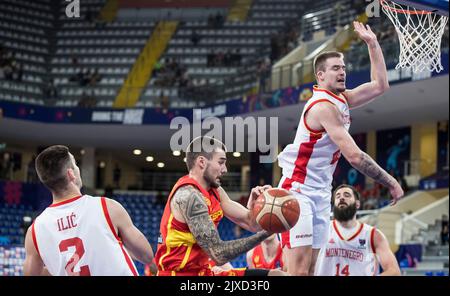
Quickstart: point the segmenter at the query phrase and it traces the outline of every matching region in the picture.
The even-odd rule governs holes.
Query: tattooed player
[[[184,276],[210,276],[214,275],[209,259],[210,258],[218,265],[222,265],[253,248],[272,234],[262,230],[249,213],[252,208],[257,197],[271,186],[256,187],[252,189],[247,208],[231,200],[220,184],[220,178],[227,172],[226,163],[226,148],[224,144],[215,139],[207,137],[198,137],[191,142],[186,151],[186,161],[189,174],[178,180],[169,196],[161,222],[157,253],[155,258],[158,269],[158,275],[163,276],[179,275]],[[224,215],[235,223],[248,230],[257,233],[249,237],[230,241],[223,241],[219,236],[217,225]],[[217,275],[285,275],[281,270],[248,270],[240,269],[223,270]]]

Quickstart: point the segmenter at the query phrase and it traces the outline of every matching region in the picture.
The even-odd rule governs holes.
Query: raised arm
[[[265,190],[271,188],[270,184],[265,186],[258,186],[252,189],[250,194],[248,203],[246,208],[239,203],[230,199],[228,195],[222,187],[219,188],[221,206],[224,212],[224,215],[236,224],[249,231],[253,232],[257,232],[263,229],[256,223],[255,219],[251,215],[250,209],[253,209],[254,202],[259,195]]]
[[[400,269],[397,261],[395,256],[391,250],[388,241],[384,235],[379,230],[375,230],[374,239],[374,247],[379,260],[383,271],[379,276],[397,276],[401,275]]]
[[[366,104],[382,94],[389,89],[389,84],[387,76],[387,71],[382,50],[377,40],[376,36],[368,25],[365,26],[358,22],[354,22],[355,33],[367,44],[371,63],[371,81],[363,84],[351,90],[347,90],[344,94],[346,95],[350,108],[355,108]]]
[[[118,235],[122,240],[125,247],[133,258],[145,264],[150,264],[150,269],[155,270],[153,259],[154,257],[152,248],[148,241],[141,231],[135,227],[129,215],[122,205],[114,200],[110,199],[106,199],[106,203],[111,217],[112,222]]]
[[[26,256],[23,267],[24,275],[27,276],[36,276],[45,275],[44,264],[32,241],[32,235],[31,231],[32,227],[29,227],[26,234],[25,240],[25,244]]]
[[[399,183],[376,163],[369,155],[359,149],[351,136],[345,128],[342,121],[342,116],[334,105],[326,103],[319,103],[312,108],[308,113],[309,118],[314,119],[319,122],[326,131],[332,140],[339,148],[342,154],[352,166],[363,174],[373,179],[377,182],[383,185],[389,189],[393,199],[392,205],[394,205],[404,194],[402,189]]]
[[[253,248],[266,238],[270,236],[270,233],[263,231],[249,237],[230,241],[222,241],[212,220],[209,215],[207,206],[202,195],[198,190],[191,186],[186,186],[179,189],[172,198],[171,203],[171,209],[173,214],[176,219],[187,224],[197,243],[218,265],[222,265]]]

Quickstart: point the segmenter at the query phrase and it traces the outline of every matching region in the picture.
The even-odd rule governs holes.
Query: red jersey
[[[262,243],[254,249],[251,259],[255,269],[259,268],[264,269],[274,269],[281,268],[283,267],[282,254],[282,249],[280,244],[278,244],[277,252],[275,257],[271,262],[267,262],[264,255],[262,247]]]
[[[155,258],[158,269],[158,275],[206,275],[208,276],[213,275],[208,261],[209,257],[201,248],[197,243],[187,224],[176,220],[171,212],[170,205],[171,200],[177,190],[184,186],[192,186],[199,190],[203,196],[208,207],[209,214],[216,227],[223,217],[223,212],[220,203],[220,197],[218,192],[215,188],[207,191],[196,181],[188,176],[181,177],[173,188],[170,194],[161,220],[160,229],[160,236],[158,240],[158,246]]]

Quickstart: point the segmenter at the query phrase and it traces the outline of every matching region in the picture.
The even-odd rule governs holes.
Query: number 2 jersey
[[[328,240],[327,244],[321,248],[316,264],[315,271],[315,276],[367,276],[378,275],[379,271],[379,267],[374,246],[374,236],[376,229],[373,227],[363,223],[359,223],[356,232],[346,238],[339,232],[338,223],[334,220],[330,224]]]
[[[34,245],[50,274],[56,276],[72,275],[113,276],[129,276],[138,275],[136,268],[129,254],[123,245],[113,225],[106,204],[106,199],[84,195],[50,205],[38,216],[32,225],[32,238]]]

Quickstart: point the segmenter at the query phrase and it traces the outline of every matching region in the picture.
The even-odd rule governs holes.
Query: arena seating
[[[18,1],[6,0],[0,2],[0,37],[2,40],[1,46],[6,49],[9,62],[1,68],[2,75],[7,80],[0,80],[0,99],[8,100],[18,102],[27,102],[35,104],[44,104],[43,97],[43,89],[47,72],[46,65],[49,53],[49,33],[53,26],[53,14],[51,10],[49,1],[35,1],[31,4],[24,1]],[[8,72],[13,74],[8,78]]]
[[[24,66],[23,82],[1,81],[0,88],[4,91],[0,98],[8,100],[41,104],[54,104],[58,106],[78,106],[80,99],[94,99],[94,104],[86,105],[91,108],[97,101],[97,106],[110,107],[127,74],[156,24],[154,21],[116,21],[109,23],[100,22],[96,17],[104,4],[104,0],[83,1],[80,19],[68,19],[65,15],[65,3],[55,8],[46,1],[36,3],[36,7],[27,8],[19,1],[7,1],[0,5],[0,35],[9,39],[3,45],[9,50],[14,50],[16,60]],[[299,0],[295,1],[255,1],[246,22],[225,22],[221,28],[210,29],[207,21],[189,21],[180,26],[163,59],[175,59],[187,69],[188,76],[194,86],[210,85],[217,88],[226,83],[234,83],[231,87],[221,88],[218,93],[224,92],[223,99],[240,97],[255,86],[255,61],[261,57],[261,50],[268,47],[270,34],[276,34],[290,20],[299,18]],[[193,103],[187,104],[176,100],[181,96],[177,85],[159,87],[156,79],[151,79],[137,106],[151,107],[160,105],[158,99],[163,95],[169,96],[174,107],[193,107]],[[207,55],[213,51],[226,53],[229,49],[241,57],[240,65],[207,67]],[[97,69],[100,79],[93,85],[79,85],[77,75],[81,77]],[[46,89],[49,85],[56,87],[57,93],[50,101]],[[193,45],[190,39],[193,31],[197,32],[200,39],[198,45]],[[26,16],[35,16],[33,26],[25,25]],[[20,29],[11,33],[11,25]],[[12,17],[8,12],[16,12]]]

